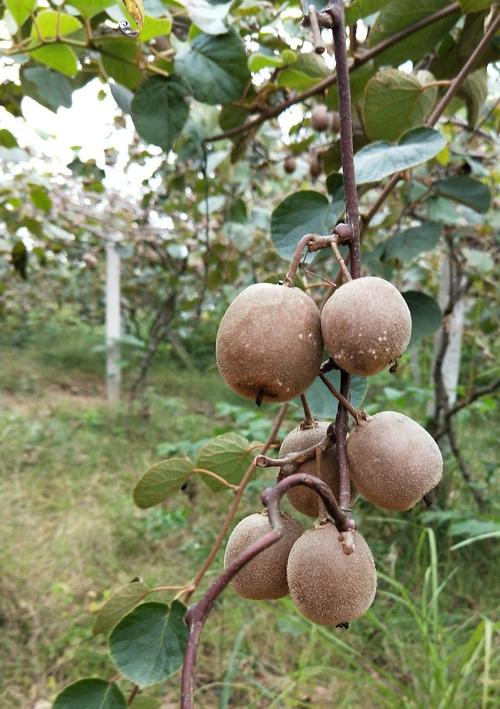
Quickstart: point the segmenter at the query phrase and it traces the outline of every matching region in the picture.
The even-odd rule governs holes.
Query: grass
[[[152,373],[151,418],[147,422],[123,409],[109,410],[102,399],[101,354],[91,352],[96,335],[76,329],[74,334],[34,337],[22,347],[3,347],[0,379],[1,495],[4,510],[0,518],[1,556],[0,706],[27,709],[44,700],[50,702],[64,685],[88,674],[109,678],[116,672],[106,654],[105,639],[91,637],[92,623],[100,606],[116,587],[139,575],[152,584],[185,582],[201,563],[215,535],[230,492],[209,496],[199,483],[193,500],[181,493],[167,504],[143,513],[133,506],[130,489],[142,471],[160,458],[182,452],[195,442],[237,425],[246,435],[259,438],[267,425],[266,417],[228,395],[216,372],[186,373],[167,361],[158,363]],[[498,705],[496,626],[496,577],[492,562],[493,540],[485,540],[453,552],[449,525],[435,522],[434,530],[425,528],[421,509],[393,517],[362,503],[357,505],[359,524],[375,555],[379,572],[379,589],[374,607],[347,632],[312,625],[299,616],[289,599],[265,603],[245,602],[228,589],[208,621],[199,658],[197,707],[304,708],[350,707],[362,703],[371,707],[489,708]],[[491,426],[480,425],[474,439],[465,431],[469,454],[478,475],[491,461],[495,435]],[[178,676],[148,691],[169,706],[177,706]],[[260,508],[259,492],[266,482],[257,478],[245,496],[240,516]],[[475,518],[460,484],[452,499],[455,509]],[[383,405],[383,385],[370,398]],[[221,565],[220,557],[206,579],[213,579]]]

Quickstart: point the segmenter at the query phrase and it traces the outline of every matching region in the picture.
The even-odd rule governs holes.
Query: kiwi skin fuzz
[[[410,340],[412,323],[409,309],[403,297],[391,283],[378,277],[362,277],[343,284],[326,303],[321,316],[322,331],[326,348],[337,365],[351,374],[369,376],[386,369],[392,361],[400,356],[406,349]]]
[[[354,428],[347,440],[347,454],[351,475],[359,492],[371,503],[383,509],[401,511],[410,509],[438,484],[442,476],[443,462],[439,447],[430,434],[419,424],[403,414],[392,411],[385,411],[374,415]]]
[[[259,283],[248,287],[235,298],[222,318],[217,335],[216,346],[216,357],[219,371],[231,389],[243,397],[258,401],[285,402],[303,393],[318,375],[323,353],[320,313],[312,298],[300,289],[267,283]]]
[[[292,453],[297,453],[317,444],[324,439],[330,422],[326,421],[316,421],[312,427],[302,429],[298,427],[292,430],[284,439],[279,452],[279,457],[283,458]],[[291,505],[298,511],[310,517],[318,517],[320,498],[314,490],[302,485],[298,485],[290,489],[287,493],[287,497]],[[331,489],[336,499],[339,500],[339,473],[335,445],[321,454],[320,470],[321,478]],[[316,461],[315,457],[299,465],[295,472],[317,476]],[[351,504],[356,499],[356,489],[351,485]]]
[[[376,573],[374,561],[370,550],[363,537],[357,532],[353,532],[355,549],[352,554],[346,555],[339,540],[339,533],[332,523],[327,522],[305,532],[293,546],[288,559],[287,574],[291,597],[300,612],[312,622],[322,625],[337,625],[349,622],[361,616],[372,604],[376,591]]]
[[[291,548],[304,531],[303,525],[288,514],[282,512],[283,535],[280,540],[260,553],[248,562],[236,575],[229,585],[243,598],[259,600],[267,600],[280,598],[288,594],[287,571],[288,556]],[[272,529],[267,512],[262,512],[248,516],[239,522],[231,534],[225,550],[224,563],[225,568],[245,549]]]

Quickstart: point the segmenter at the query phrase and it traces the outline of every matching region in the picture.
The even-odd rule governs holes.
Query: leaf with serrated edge
[[[110,631],[122,618],[142,601],[149,594],[149,587],[141,581],[137,581],[120,587],[116,590],[108,601],[104,605],[99,612],[94,623],[93,630],[94,635]]]
[[[189,477],[192,473],[193,466],[191,461],[187,458],[172,458],[156,464],[147,470],[135,486],[133,494],[135,503],[140,507],[145,509],[158,504],[177,492],[181,486]]]

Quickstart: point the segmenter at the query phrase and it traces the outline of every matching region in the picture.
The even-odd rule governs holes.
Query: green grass
[[[214,371],[187,373],[168,361],[157,362],[150,381],[151,418],[147,422],[123,409],[109,410],[102,399],[101,355],[91,353],[95,337],[76,329],[73,337],[34,338],[22,348],[3,348],[0,381],[0,492],[4,510],[0,518],[0,624],[0,706],[26,709],[39,700],[51,700],[64,685],[88,674],[111,678],[116,671],[107,657],[105,639],[90,637],[96,612],[113,589],[139,575],[151,584],[184,583],[201,563],[216,533],[231,493],[209,494],[200,482],[193,500],[181,493],[167,504],[143,513],[133,506],[131,491],[135,480],[148,465],[195,442],[230,428],[235,419],[245,435],[260,438],[267,425],[265,417],[230,396]],[[494,540],[486,540],[453,552],[449,547],[461,537],[450,536],[450,527],[442,522],[429,532],[422,524],[422,509],[399,515],[386,515],[361,502],[357,507],[358,523],[378,562],[379,589],[374,607],[347,632],[310,625],[295,611],[289,599],[267,603],[245,602],[228,589],[208,620],[200,654],[196,700],[199,707],[303,707],[315,709],[363,704],[370,707],[490,708],[498,704],[496,633],[496,573],[492,563]],[[491,462],[495,431],[482,423],[471,437],[466,430],[467,452],[478,475]],[[260,508],[259,493],[267,480],[253,481],[243,501],[240,516]],[[178,695],[178,676],[148,691],[176,707]],[[476,515],[461,485],[457,484],[452,506],[471,519]],[[209,583],[221,567],[221,557],[206,578]],[[375,389],[373,396],[382,404],[384,393]],[[449,460],[448,468],[455,482],[459,480]],[[476,416],[488,422],[488,410]]]

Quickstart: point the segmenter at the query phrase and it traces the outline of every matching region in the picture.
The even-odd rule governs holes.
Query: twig
[[[318,376],[325,385],[333,395],[340,403],[350,413],[354,420],[358,423],[360,419],[365,419],[366,415],[363,411],[357,410],[345,396],[343,396],[321,371]]]
[[[498,379],[489,385],[473,390],[469,396],[457,402],[453,407],[449,408],[445,415],[445,419],[450,419],[480,398],[494,392],[500,388],[500,380]],[[441,437],[447,433],[446,428],[442,427],[432,434],[434,438],[437,442]]]
[[[272,530],[250,545],[224,570],[199,601],[188,609],[186,619],[190,628],[181,681],[181,709],[192,709],[193,681],[198,644],[203,627],[216,600],[232,579],[246,564],[258,554],[279,541],[283,533],[282,518],[279,509],[280,500],[293,486],[304,485],[314,490],[321,498],[328,513],[334,521],[340,533],[354,531],[353,523],[339,507],[328,485],[315,476],[299,473],[283,479],[273,488],[266,489],[262,494],[262,502],[267,508]],[[352,553],[352,548],[346,545],[344,553]]]
[[[342,273],[344,281],[348,282],[352,280],[352,277],[349,271],[343,258],[336,242],[332,240],[331,245],[332,250],[334,254],[336,260]]]
[[[319,442],[302,451],[291,453],[283,458],[272,458],[268,456],[260,454],[255,458],[255,465],[260,468],[275,467],[281,467],[291,465],[298,465],[311,459],[315,456],[318,449],[323,452],[332,447],[335,443],[335,433],[332,426],[329,426],[324,438]]]
[[[213,479],[218,482],[222,485],[237,492],[239,486],[230,483],[222,477],[215,473],[211,471],[201,468],[194,468],[192,472],[198,474],[204,475]]]
[[[128,706],[132,705],[132,704],[140,689],[139,685],[134,684],[132,688],[128,697],[127,704]]]
[[[315,423],[315,419],[313,414],[311,410],[305,394],[300,395],[304,413],[304,420],[302,424],[301,423],[301,428],[310,428]]]

